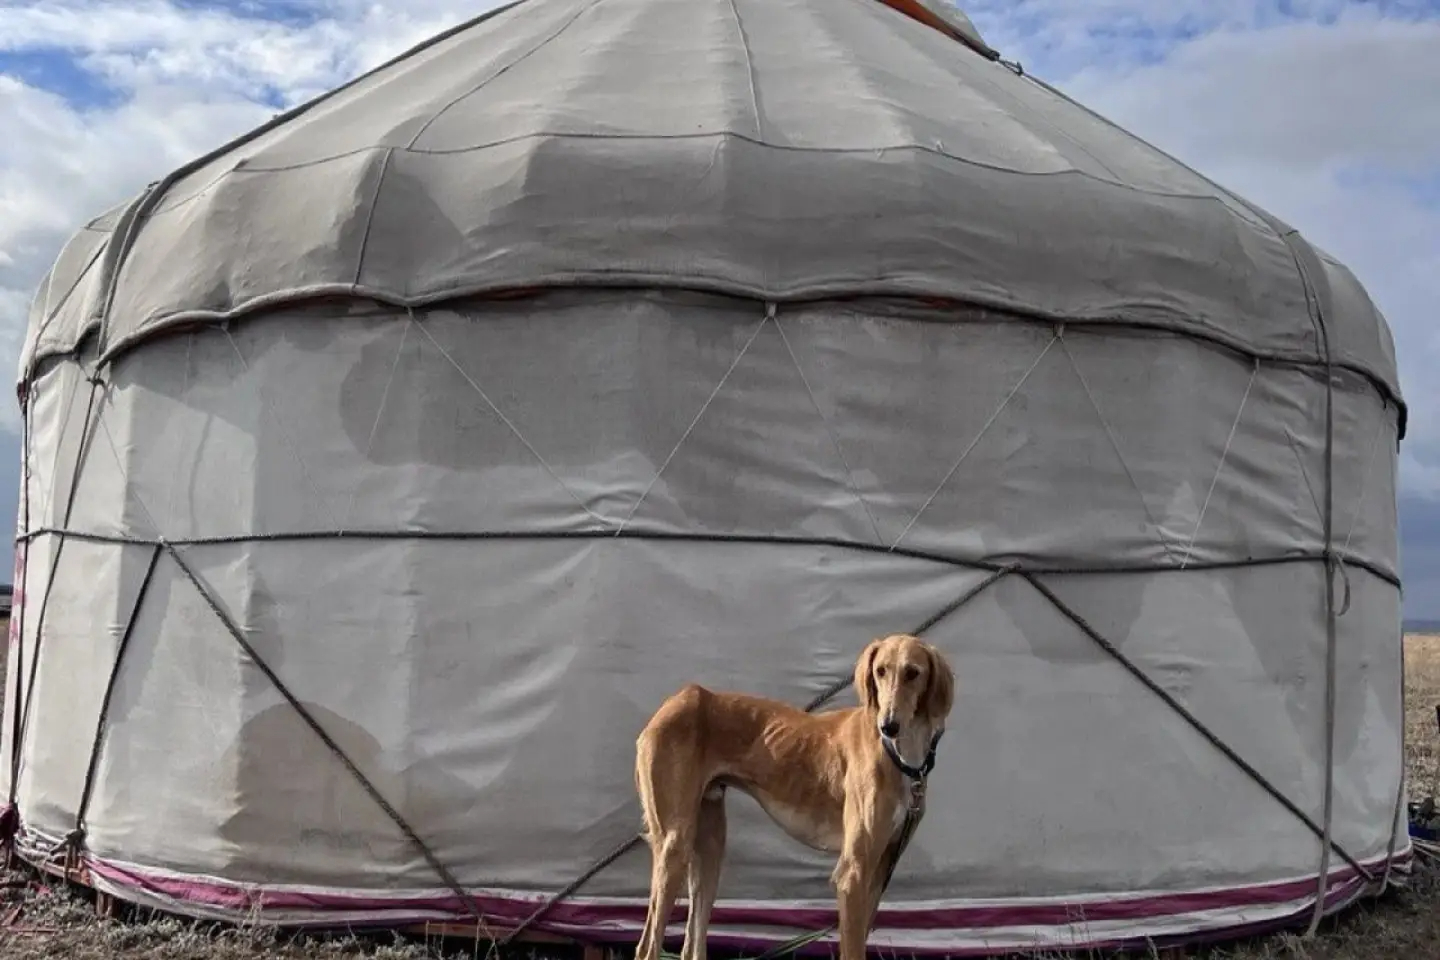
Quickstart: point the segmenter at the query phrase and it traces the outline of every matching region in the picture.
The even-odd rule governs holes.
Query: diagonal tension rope
[[[7,812],[13,812],[18,784],[19,757],[23,694],[22,677],[25,658],[25,615],[27,607],[24,600],[26,574],[28,570],[29,544],[16,544],[25,547],[13,590],[18,595],[12,598],[19,601],[17,622],[12,625],[17,641],[17,649],[14,654],[15,691],[9,691],[9,702],[13,716],[10,747],[12,752],[7,804]],[[36,390],[26,390],[22,405],[22,458],[21,523],[27,529],[30,522],[30,498],[32,413]]]
[[[1019,564],[1006,564],[963,593],[959,597],[936,612],[911,631],[912,636],[922,637],[931,629],[966,605],[991,586],[1006,576],[1021,569]],[[805,712],[812,712],[827,703],[840,693],[853,685],[853,672],[839,679],[805,706]]]
[[[376,804],[414,846],[436,874],[454,894],[482,928],[486,925],[486,920],[473,899],[446,866],[438,858],[403,816],[388,801],[261,656],[175,546],[162,539],[160,544],[176,564],[235,641],[304,722],[340,762]]]
[[[1012,573],[1017,573],[1029,583],[1061,613],[1123,668],[1159,697],[1163,702],[1232,763],[1314,833],[1323,839],[1367,882],[1376,882],[1374,874],[1335,840],[1292,800],[1199,719],[1177,698],[1151,677],[1032,572],[1023,570],[1018,564],[1009,564],[991,572],[987,577],[930,617],[911,632],[919,637],[960,609],[993,584]],[[564,888],[551,896],[508,934],[500,943],[507,946],[557,905],[643,840],[642,832],[631,837],[599,860]],[[792,951],[829,933],[832,928],[808,932],[766,951],[754,960],[769,960]],[[846,676],[836,681],[805,705],[806,712],[812,712],[831,700],[853,683],[853,676]]]
[[[15,714],[11,745],[11,780],[9,788],[9,806],[15,807],[23,747],[28,729],[41,656],[45,624],[66,539],[65,535],[59,535],[52,557],[35,625],[35,642],[28,673],[22,692],[21,677],[24,665],[22,637],[21,657],[16,666]],[[81,430],[80,440],[63,515],[62,527],[68,527],[76,501],[82,472],[93,444],[96,398],[102,384],[98,379],[92,377],[87,379],[91,387]],[[25,563],[28,582],[29,553],[27,549]],[[18,811],[11,814],[18,828]],[[27,452],[26,476],[29,477],[29,458]],[[23,629],[24,600],[22,596],[22,623]],[[27,425],[31,417],[27,411]],[[27,444],[30,431],[27,427]]]
[[[884,540],[871,505],[861,493],[852,467],[836,432],[830,421],[826,416],[785,330],[784,325],[777,314],[775,321],[776,330],[816,414],[825,429],[844,472],[848,491],[864,510],[877,543]]]
[[[85,822],[94,787],[94,782],[114,694],[141,609],[150,587],[163,549],[159,544],[152,549],[141,583],[116,649],[115,656],[98,711],[95,730],[79,802],[77,806],[73,830],[62,845],[68,848],[67,853],[69,858],[77,857],[84,842]]]
[[[1392,830],[1388,845],[1384,871],[1379,882],[1381,891],[1389,889],[1394,866],[1395,852],[1399,842],[1400,830],[1398,826],[1405,814],[1406,777],[1402,774],[1398,779],[1392,818]],[[1408,686],[1404,664],[1404,637],[1403,629],[1396,632],[1394,639],[1400,659],[1401,667],[1399,671],[1399,688],[1402,717],[1407,715],[1406,708],[1408,701]],[[1406,754],[1407,740],[1406,723],[1399,723],[1400,754],[1402,761]],[[1440,722],[1440,707],[1437,707],[1437,722]],[[1437,777],[1440,777],[1440,766],[1437,766]],[[1435,792],[1432,787],[1432,797]]]
[[[125,652],[128,647],[144,596],[151,582],[161,553],[168,554],[239,646],[301,718],[337,758],[369,796],[405,836],[483,929],[487,920],[459,882],[399,812],[388,801],[264,660],[173,543],[158,535],[148,540],[126,541],[150,544],[154,549],[121,640],[103,698],[75,827],[54,852],[65,850],[70,858],[77,856],[83,840],[83,819],[88,808],[104,726]],[[97,377],[91,377],[92,388],[64,522],[66,527],[74,504],[79,478],[93,439],[103,425],[94,401],[103,382]],[[30,685],[38,665],[41,623],[37,624],[37,641]],[[14,748],[16,757],[24,734],[24,722],[18,721],[18,738]],[[136,503],[158,530],[147,506],[136,497]],[[118,466],[124,468],[107,430],[106,436]],[[41,622],[51,593],[49,587],[41,607]],[[55,560],[66,539],[61,535]],[[27,699],[24,719],[28,719],[30,696]],[[52,562],[51,581],[53,585],[56,562]],[[12,805],[8,819],[17,819]],[[15,788],[12,776],[12,795]]]
[[[645,839],[642,829],[594,863],[575,879],[551,896],[507,934],[500,942],[501,946],[508,946],[558,904],[572,895],[586,883]],[[916,636],[922,636],[940,622],[957,611],[993,584],[1010,573],[1015,567],[1006,566],[996,570],[917,626],[911,633]],[[836,681],[802,708],[808,713],[814,712],[853,683],[853,675],[848,675]]]
[[[1176,697],[1151,677],[1090,624],[1086,619],[1067,604],[1042,580],[1029,572],[1020,575],[1091,640],[1128,672],[1159,697],[1191,727],[1319,837],[1326,838],[1328,833],[1286,795],[1201,721]],[[1374,881],[1373,873],[1331,838],[1329,843],[1366,881]]]
[[[14,660],[15,689],[8,692],[13,718],[10,746],[12,754],[6,804],[0,812],[0,847],[7,866],[13,865],[16,838],[21,828],[17,800],[18,791],[22,692],[21,682],[25,657],[25,618],[26,606],[24,599],[28,577],[29,544],[19,544],[17,540],[19,564],[15,574],[12,600],[20,605],[15,623],[8,625],[15,638],[15,650],[9,654]],[[22,423],[22,466],[20,516],[21,527],[27,529],[31,522],[30,508],[32,411],[37,391],[34,385],[28,384],[20,392]],[[0,732],[3,732],[3,713],[0,713]]]
[[[1016,570],[1027,581],[1059,611],[1119,664],[1159,697],[1205,739],[1305,824],[1313,832],[1334,848],[1367,882],[1375,882],[1374,874],[1330,837],[1328,830],[1317,824],[1277,788],[1196,717],[1176,698],[1155,681],[1033,574]],[[826,928],[806,932],[773,947],[752,960],[771,960],[792,953],[834,931],[836,924]],[[947,616],[985,588],[1011,571],[1007,570],[996,573],[926,623],[925,629]],[[846,681],[839,681],[812,703],[812,707],[833,696],[848,685]]]
[[[1374,882],[1373,874],[1334,840],[1293,802],[1226,743],[1200,721],[1176,698],[1155,681],[1033,574],[1013,568],[1060,612],[1124,668],[1161,699],[1203,737],[1317,835],[1323,837],[1368,882]],[[753,960],[771,960],[794,951],[825,936],[836,928],[832,925],[828,928],[807,932],[775,946]],[[966,595],[928,621],[922,631],[947,616],[989,585],[1012,571],[1008,569],[994,574]],[[810,709],[833,696],[848,685],[848,681],[839,681],[812,703]]]

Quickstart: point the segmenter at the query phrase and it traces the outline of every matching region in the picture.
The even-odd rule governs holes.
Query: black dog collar
[[[943,728],[934,734],[929,745],[925,759],[919,768],[908,764],[900,755],[892,739],[881,736],[882,745],[888,757],[901,773],[912,780],[917,781],[923,780],[928,776],[935,766],[937,746],[944,732]]]

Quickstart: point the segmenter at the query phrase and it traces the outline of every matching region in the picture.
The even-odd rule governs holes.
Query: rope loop
[[[1343,557],[1339,552],[1332,550],[1326,550],[1326,568],[1327,576],[1332,577],[1338,572],[1341,578],[1343,586],[1343,600],[1339,610],[1335,612],[1335,617],[1344,617],[1350,609],[1352,601],[1352,586],[1347,566]]]

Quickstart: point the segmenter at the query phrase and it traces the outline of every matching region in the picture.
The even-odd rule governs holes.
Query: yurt
[[[64,865],[105,894],[183,915],[350,927],[445,923],[621,946],[638,938],[649,884],[633,776],[636,734],[665,696],[690,681],[826,709],[855,702],[842,683],[871,637],[918,629],[953,661],[958,691],[920,825],[889,887],[870,945],[901,954],[983,955],[1017,949],[1179,942],[1306,923],[1403,880],[1411,853],[1405,825],[1396,468],[1405,415],[1388,326],[1352,273],[1286,224],[1065,97],[1001,55],[943,0],[526,0],[487,13],[187,164],[78,230],[36,293],[19,372],[25,469],[4,719],[5,837],[30,862]],[[745,796],[731,795],[728,848],[711,944],[752,954],[802,939],[805,951],[833,950],[832,859],[793,843]]]

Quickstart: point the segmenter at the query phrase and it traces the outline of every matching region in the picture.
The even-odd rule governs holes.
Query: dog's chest
[[[793,839],[814,849],[825,852],[839,852],[843,844],[843,822],[839,816],[828,816],[814,809],[787,802],[781,798],[762,795],[757,792],[751,795],[779,827]]]
[[[902,796],[897,798],[894,804],[894,810],[892,818],[892,836],[898,834],[902,828],[906,819],[908,812],[907,797]]]

